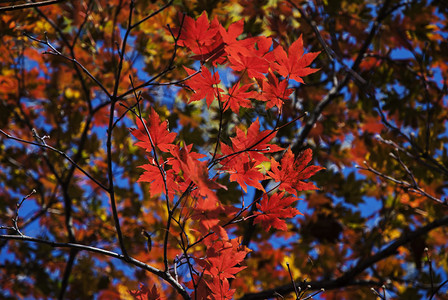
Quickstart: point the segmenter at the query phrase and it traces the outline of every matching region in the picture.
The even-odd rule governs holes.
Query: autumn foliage
[[[236,135],[230,138],[230,145],[218,139],[214,152],[207,155],[194,151],[192,144],[188,145],[176,139],[176,133],[168,131],[167,122],[162,122],[155,111],[151,110],[147,124],[137,112],[138,129],[131,129],[131,133],[140,141],[135,144],[147,152],[149,163],[139,166],[145,170],[138,181],[148,182],[150,195],[160,195],[166,200],[169,217],[178,224],[185,241],[196,239],[206,246],[207,252],[196,251],[189,245],[182,245],[182,254],[189,265],[191,274],[197,274],[189,285],[194,291],[194,297],[205,299],[210,296],[215,299],[230,299],[236,290],[230,288],[228,280],[247,267],[241,266],[250,249],[240,246],[238,238],[229,238],[229,234],[234,234],[232,223],[245,222],[252,216],[254,224],[261,223],[266,232],[272,227],[279,230],[288,230],[285,219],[295,217],[300,211],[290,206],[297,200],[298,192],[317,189],[312,183],[303,182],[323,168],[308,165],[312,158],[311,150],[307,149],[296,158],[291,151],[270,143],[275,138],[277,129],[260,131],[259,118],[244,131],[236,127]],[[289,58],[280,44],[273,46],[272,38],[239,38],[243,31],[243,22],[230,24],[228,32],[215,18],[210,24],[205,12],[196,20],[183,15],[182,28],[176,30],[180,45],[185,46],[200,63],[213,63],[208,67],[203,64],[198,71],[185,67],[189,77],[184,83],[194,93],[189,96],[188,103],[205,99],[208,109],[216,102],[222,112],[230,108],[237,115],[241,108],[252,108],[252,101],[264,101],[267,109],[277,106],[279,115],[283,104],[291,93],[288,82],[292,79],[303,83],[302,77],[317,71],[308,67],[317,54],[304,54],[302,38],[289,47]],[[220,181],[227,173],[229,182],[237,182],[245,194],[250,186],[263,191],[263,199],[255,199],[254,203],[241,203],[240,207],[227,204],[219,199],[216,189],[228,189]],[[231,88],[223,87],[217,69],[219,61],[219,68],[230,67],[238,78]],[[262,180],[272,180],[276,185],[266,192]],[[259,209],[250,217],[249,208],[254,204]],[[181,215],[178,220],[172,216],[178,208]],[[270,162],[270,170],[266,170],[264,162]],[[280,82],[274,72],[284,77]],[[273,156],[279,152],[280,163]],[[213,170],[217,175],[209,174]]]
[[[437,2],[379,1],[377,6],[368,1],[165,1],[87,1],[0,2],[0,222],[0,294],[9,299],[23,298],[96,299],[310,299],[393,299],[442,298],[447,288],[447,214],[446,187],[448,174],[447,137],[446,61],[447,7]]]

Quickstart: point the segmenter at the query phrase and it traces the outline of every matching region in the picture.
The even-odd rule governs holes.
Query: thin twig
[[[316,296],[321,293],[325,292],[325,290],[323,287],[322,289],[310,295],[303,299],[304,300],[312,299],[315,295]]]
[[[69,283],[69,279],[71,274],[73,270],[73,267],[75,263],[76,257],[80,250],[72,248],[71,250],[70,248],[69,258],[67,264],[66,264],[63,276],[61,283],[61,287],[59,291],[58,300],[63,300],[66,291]]]
[[[24,201],[36,193],[36,190],[34,188],[29,194],[22,198],[22,200],[17,203],[16,206],[15,215],[13,219],[12,218],[13,223],[13,227],[12,228],[10,227],[7,229],[12,229],[17,232],[20,236],[24,236],[20,230],[18,224],[19,215],[19,211]],[[6,228],[1,228],[4,229]]]
[[[292,275],[292,274],[289,263],[286,263],[290,278],[292,285],[293,283],[294,291],[297,299],[298,297],[299,299],[299,292],[297,288],[297,286]]]
[[[431,300],[435,297],[433,296],[436,296],[438,292],[444,285],[448,283],[448,280],[446,280],[440,284],[437,288],[431,295],[431,297],[427,300]]]
[[[353,286],[381,286],[384,284],[370,280],[355,280],[355,278],[365,270],[376,263],[390,256],[395,255],[398,248],[408,243],[418,237],[424,235],[437,228],[448,225],[448,216],[445,216],[417,229],[416,230],[404,233],[399,237],[393,241],[385,248],[366,258],[361,260],[353,267],[347,271],[341,276],[337,278],[328,280],[323,280],[312,282],[307,282],[308,285],[311,285],[313,289],[318,289],[325,288],[325,290],[337,289],[342,287]],[[268,298],[273,296],[275,292],[285,295],[294,291],[292,284],[287,284],[276,288],[256,293],[245,294],[240,300],[263,299]]]
[[[2,12],[18,10],[30,8],[33,8],[42,6],[46,6],[58,3],[65,1],[66,0],[48,0],[46,1],[36,2],[30,3],[26,3],[8,6],[4,7],[0,7],[0,12]]]
[[[381,295],[376,289],[372,287],[371,289],[372,293],[378,297],[382,300],[386,300],[386,298]]]
[[[399,180],[388,175],[382,173],[374,169],[367,164],[367,162],[364,162],[364,163],[366,167],[365,168],[363,167],[357,166],[358,169],[369,171],[376,175],[395,183],[405,188],[406,190],[417,193],[430,199],[440,204],[447,205],[448,205],[446,198],[444,201],[429,194],[419,187],[406,181],[400,180]]]
[[[63,54],[54,47],[47,39],[44,41],[33,37],[27,33],[23,34],[32,40],[33,40],[48,46],[51,50],[52,51],[46,51],[42,53],[44,54],[48,54],[58,56],[70,61],[75,64],[83,70],[89,78],[90,77],[110,99],[111,95],[109,92],[100,81],[87,70],[77,59],[73,58],[71,58]]]
[[[66,159],[80,171],[104,190],[106,191],[109,189],[101,183],[96,179],[88,173],[75,162],[64,152],[46,144],[38,143],[29,141],[19,138],[13,136],[0,129],[0,133],[4,135],[6,138],[10,139],[27,144],[28,144],[51,150],[51,151],[55,152],[60,155]]]
[[[433,274],[432,263],[431,259],[429,255],[429,250],[426,246],[424,250],[425,251],[429,267],[430,282],[431,286],[431,293],[434,293],[434,283]]]
[[[188,293],[182,285],[178,282],[168,273],[151,266],[131,257],[126,257],[121,254],[107,250],[91,246],[75,243],[64,243],[51,241],[27,236],[13,235],[0,235],[0,239],[7,240],[14,240],[25,241],[48,245],[54,248],[65,248],[76,249],[96,253],[121,260],[127,263],[152,273],[159,277],[163,279],[173,287],[184,299],[189,300],[191,299]]]

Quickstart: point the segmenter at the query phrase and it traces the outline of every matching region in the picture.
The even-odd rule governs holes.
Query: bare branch
[[[331,280],[322,280],[303,283],[299,283],[300,288],[304,288],[308,285],[310,285],[312,290],[317,290],[323,288],[326,290],[338,289],[350,286],[372,286],[381,287],[383,284],[379,282],[367,280],[357,280],[356,277],[379,261],[396,254],[398,248],[418,237],[426,234],[432,230],[440,227],[448,225],[448,216],[445,216],[413,231],[404,233],[400,237],[396,239],[385,248],[379,251],[375,254],[367,258],[360,261],[352,268],[339,277]],[[263,299],[275,296],[275,293],[285,295],[294,291],[292,284],[287,284],[274,289],[272,289],[256,293],[249,293],[240,298],[240,300]]]
[[[87,76],[93,80],[110,99],[111,95],[109,92],[100,81],[87,70],[76,58],[71,58],[63,54],[59,51],[46,39],[45,41],[43,40],[38,39],[26,33],[23,34],[32,40],[48,46],[51,50],[52,51],[47,51],[43,53],[46,54],[55,55],[63,58],[69,61],[70,61],[82,69]]]
[[[55,152],[66,159],[80,171],[104,190],[106,191],[109,189],[88,173],[74,161],[64,152],[46,144],[32,142],[19,138],[13,136],[0,129],[0,133],[4,135],[6,138],[14,140],[19,142],[36,146],[46,149],[48,149],[54,152]]]
[[[36,193],[36,191],[34,188],[29,194],[24,197],[23,197],[21,201],[17,202],[15,211],[15,215],[13,219],[12,217],[13,225],[12,227],[5,226],[1,226],[0,229],[8,229],[12,230],[16,232],[21,236],[24,236],[20,230],[20,229],[18,225],[19,211],[24,201]]]
[[[8,6],[4,7],[0,7],[0,12],[2,12],[18,10],[30,8],[33,8],[42,6],[46,6],[63,2],[66,0],[48,0],[46,1],[36,2],[19,4],[15,5]]]
[[[447,206],[448,204],[446,199],[444,200],[439,199],[429,194],[419,187],[418,185],[409,183],[409,182],[397,179],[382,173],[376,170],[371,167],[365,162],[366,168],[360,167],[358,166],[359,169],[366,170],[371,172],[385,179],[395,183],[401,186],[407,190],[413,192],[417,193],[430,199],[440,204]]]
[[[43,244],[46,244],[54,248],[65,248],[74,249],[96,253],[121,260],[127,263],[135,266],[150,272],[163,279],[179,292],[183,299],[189,300],[190,297],[184,287],[179,283],[168,273],[151,266],[131,257],[125,257],[124,255],[103,249],[91,246],[75,243],[64,243],[51,241],[27,236],[13,235],[0,235],[0,239],[7,240],[14,240],[25,241]]]

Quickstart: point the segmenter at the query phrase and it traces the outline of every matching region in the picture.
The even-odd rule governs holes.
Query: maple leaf
[[[246,162],[237,162],[234,169],[235,173],[230,173],[230,181],[237,181],[240,185],[244,192],[247,192],[247,188],[246,184],[254,187],[264,192],[265,191],[263,187],[260,182],[266,178],[260,171],[260,170],[255,167],[255,161],[250,162],[248,161]]]
[[[192,51],[197,54],[201,54],[201,48],[212,45],[216,41],[215,37],[218,32],[218,27],[210,25],[206,12],[205,11],[195,20],[189,16],[185,16],[185,17],[181,33],[179,40],[179,45],[188,47]],[[178,34],[178,28],[173,32]]]
[[[223,208],[219,205],[217,201],[214,201],[209,198],[198,198],[195,206],[193,209],[193,213],[190,217],[194,220],[199,220],[201,226],[207,231],[216,226],[219,222],[219,215],[223,212]]]
[[[212,278],[216,278],[220,280],[224,280],[228,278],[235,278],[235,274],[246,268],[245,266],[235,267],[242,262],[245,258],[247,253],[246,251],[238,251],[231,247],[227,247],[219,250],[216,256],[210,257],[207,260],[209,265],[204,274],[208,274],[212,276]]]
[[[242,48],[246,50],[242,51],[240,48],[236,49],[227,50],[228,54],[228,58],[230,63],[230,67],[235,71],[247,71],[248,76],[251,78],[257,78],[262,79],[265,77],[264,73],[267,73],[269,68],[269,63],[266,59],[256,56],[251,53],[246,53],[247,49]]]
[[[281,75],[297,81],[297,82],[304,83],[301,77],[303,77],[318,71],[318,69],[311,68],[307,67],[318,56],[320,52],[317,52],[304,54],[303,45],[303,40],[301,35],[288,49],[288,55],[283,48],[279,46],[274,50],[274,54],[277,62],[273,64],[272,67],[275,70]]]
[[[200,100],[206,97],[206,101],[208,108],[216,97],[220,97],[220,93],[224,91],[220,88],[218,88],[220,81],[218,72],[216,72],[212,75],[210,71],[203,65],[200,73],[187,80],[186,83],[196,92],[190,97],[189,103]],[[184,67],[189,76],[197,72],[196,71],[188,68]]]
[[[259,205],[257,202],[257,208],[261,211],[254,212],[255,217],[254,224],[261,223],[262,227],[267,231],[272,227],[283,231],[287,230],[287,226],[285,221],[279,218],[291,218],[301,213],[296,209],[290,206],[291,204],[298,200],[298,199],[292,196],[284,197],[284,192],[282,193],[276,193],[269,197],[266,193],[265,193]]]
[[[203,276],[199,276],[195,274],[193,274],[193,279],[185,284],[192,291],[189,298],[194,299],[203,300],[207,299],[210,294],[210,289],[209,289]]]
[[[221,150],[222,154],[220,164],[223,166],[219,169],[229,172],[231,181],[237,181],[246,193],[248,184],[260,190],[265,191],[260,181],[266,178],[257,166],[263,162],[270,160],[263,154],[277,152],[284,149],[274,144],[268,144],[275,135],[271,130],[260,131],[260,126],[258,117],[255,122],[251,124],[246,133],[237,127],[236,133],[236,137],[231,138],[232,144],[232,148],[224,143],[221,143]]]
[[[177,135],[175,132],[169,132],[167,122],[160,121],[160,117],[153,108],[150,113],[149,120],[149,124],[145,123],[152,141],[154,145],[160,150],[164,152],[168,152],[173,142]],[[152,151],[151,143],[147,132],[142,122],[137,118],[137,123],[138,129],[132,128],[129,129],[133,136],[139,140],[136,145],[144,149],[148,152]]]
[[[254,45],[253,54],[257,56],[265,58],[268,61],[273,61],[275,58],[272,52],[270,52],[271,47],[273,43],[273,42],[272,38],[267,37],[263,36],[254,36],[256,37],[252,37],[248,40],[251,40]],[[275,43],[274,48],[277,47]]]
[[[139,290],[129,291],[130,295],[134,297],[134,299],[139,300],[157,300],[161,299],[161,298],[160,294],[155,284],[151,289],[140,283]]]
[[[230,107],[234,113],[238,114],[240,107],[252,108],[252,104],[249,98],[253,98],[256,93],[253,91],[246,92],[252,84],[241,85],[240,87],[238,83],[233,85],[231,89],[227,92],[229,93],[221,96],[222,102],[226,102],[224,111]]]
[[[268,71],[271,61],[275,60],[273,55],[266,55],[269,51],[272,44],[272,39],[268,38],[256,37],[240,40],[236,40],[243,30],[244,23],[242,20],[229,26],[229,30],[227,33],[221,25],[219,30],[225,43],[225,49],[231,68],[235,71],[246,72],[250,78],[254,78],[263,79]]]
[[[165,192],[165,184],[163,178],[164,178],[161,173],[153,158],[151,158],[152,162],[148,164],[140,165],[142,166],[138,166],[146,171],[139,177],[138,182],[150,182],[150,190],[153,195],[160,194]],[[176,187],[177,187],[177,183],[175,179],[174,172],[173,170],[168,170],[163,172],[165,172],[165,176],[167,187],[169,188],[169,192],[173,192]]]
[[[262,92],[261,96],[258,100],[266,101],[266,110],[276,106],[280,109],[282,108],[284,102],[288,99],[289,95],[294,91],[287,88],[289,83],[287,79],[279,81],[275,75],[271,71],[268,74],[268,80],[263,80],[261,83],[262,88]]]
[[[260,181],[265,179],[265,177],[256,166],[257,164],[255,160],[251,160],[248,155],[238,155],[238,156],[230,158],[224,161],[221,170],[226,170],[230,175],[229,180],[238,182],[242,189],[247,193],[247,185],[252,186],[260,190],[264,191],[264,189],[260,182]],[[228,153],[232,153],[232,150],[226,145],[222,143],[222,151]]]
[[[221,56],[223,56],[225,52],[224,50],[225,46],[224,42],[215,47],[210,50],[207,49],[211,47],[206,47],[208,52],[197,55],[192,56],[191,58],[195,60],[199,60],[203,63],[208,62],[212,62],[216,66],[217,63],[222,64],[225,62],[225,58]]]
[[[184,147],[179,150],[178,154],[174,151],[176,162],[171,160],[170,163],[172,165],[176,168],[177,163],[180,170],[181,170],[186,181],[190,180],[197,186],[199,194],[204,197],[206,197],[214,204],[218,202],[218,199],[213,189],[222,188],[226,189],[228,188],[215,182],[209,178],[208,170],[207,166],[207,162],[198,160],[202,155],[189,151],[188,147]]]
[[[247,185],[252,186],[264,192],[264,189],[260,182],[261,180],[265,179],[265,177],[256,166],[259,164],[256,160],[252,159],[248,155],[239,154],[241,155],[232,156],[222,161],[222,165],[221,170],[226,170],[230,175],[230,181],[236,181],[246,193],[247,191]],[[222,142],[221,147],[221,152],[230,154],[235,152],[228,146]]]
[[[294,155],[290,149],[288,149],[282,158],[280,164],[273,158],[271,158],[271,171],[266,172],[270,177],[277,182],[280,182],[279,189],[286,191],[297,196],[297,191],[312,190],[318,189],[312,182],[304,182],[303,180],[307,179],[323,168],[319,166],[308,165],[312,158],[312,149],[307,149],[303,152],[295,160]]]
[[[219,22],[216,16],[210,24],[206,13],[205,10],[197,20],[187,16],[185,17],[179,41],[179,45],[188,47],[195,55],[190,58],[204,62],[212,61],[216,66],[216,63],[222,64],[226,61],[222,54],[225,54],[224,47],[225,45],[219,31],[219,27],[222,27]],[[175,28],[172,33],[179,34],[179,28]]]
[[[208,288],[210,289],[211,293],[212,299],[217,300],[231,300],[236,290],[234,289],[230,289],[230,285],[227,279],[221,280],[217,279],[213,279],[213,281],[211,282],[206,282]]]
[[[206,155],[195,152],[192,151],[193,144],[191,144],[184,147],[186,149],[182,150],[179,146],[180,145],[174,145],[170,148],[169,152],[173,157],[167,159],[167,164],[171,165],[173,170],[177,173],[179,173],[182,171],[181,166],[181,162],[185,160],[187,156],[197,160],[204,158]]]
[[[225,51],[228,57],[232,53],[240,53],[244,56],[252,56],[253,54],[255,40],[251,39],[246,39],[236,40],[242,34],[244,27],[244,20],[242,19],[233,23],[229,27],[227,32],[222,25],[218,25],[220,34],[222,38],[223,42],[225,46]]]
[[[260,163],[264,161],[270,161],[262,154],[252,150],[257,150],[264,153],[272,153],[277,152],[283,150],[280,146],[273,144],[268,143],[274,138],[276,134],[269,130],[260,131],[260,125],[258,117],[249,127],[246,133],[237,127],[236,132],[236,137],[231,138],[232,144],[232,148],[234,152],[242,152],[247,150],[251,150],[248,154],[250,157]],[[230,148],[221,148],[223,149],[228,149],[221,152],[226,155],[232,154]]]
[[[227,32],[221,24],[218,25],[218,29],[225,44],[228,46],[232,45],[238,42],[237,39],[243,32],[244,28],[244,19],[242,19],[238,21],[233,23],[228,27],[228,31]]]

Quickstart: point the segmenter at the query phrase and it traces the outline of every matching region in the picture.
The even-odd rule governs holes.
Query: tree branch
[[[311,286],[310,290],[318,290],[323,288],[327,290],[337,289],[349,286],[357,286],[361,285],[366,286],[380,286],[384,283],[373,281],[356,280],[356,277],[364,271],[378,262],[392,255],[396,254],[398,248],[418,237],[427,233],[436,228],[448,225],[448,216],[443,217],[411,232],[404,233],[398,238],[391,243],[386,248],[367,258],[358,262],[355,266],[336,279],[330,280],[322,280],[307,282],[306,281],[298,284],[302,289],[309,285]],[[288,284],[276,288],[256,293],[250,293],[243,296],[240,300],[247,300],[273,298],[276,294],[285,295],[295,291],[292,284]]]
[[[79,251],[76,249],[71,248],[73,249],[70,249],[69,259],[66,265],[61,285],[58,298],[59,300],[63,300],[66,291],[68,286],[70,276],[73,269],[74,263],[77,255]]]
[[[184,299],[189,300],[190,297],[184,287],[171,276],[170,274],[151,266],[131,257],[125,257],[124,255],[103,249],[91,246],[75,243],[64,243],[51,241],[27,236],[13,235],[0,235],[0,239],[7,240],[14,240],[31,242],[49,245],[54,248],[65,248],[81,250],[99,254],[110,257],[118,259],[145,270],[150,272],[155,275],[163,279],[171,285]]]
[[[66,0],[48,0],[46,1],[36,2],[19,4],[17,5],[13,5],[4,7],[0,7],[0,12],[2,12],[18,10],[30,8],[33,8],[42,6],[46,6],[58,3],[65,1]]]
[[[22,143],[28,144],[51,150],[51,151],[55,152],[60,155],[66,159],[72,164],[80,171],[104,190],[107,191],[108,189],[107,187],[103,185],[103,184],[93,177],[82,168],[74,161],[64,152],[46,144],[38,143],[29,141],[19,138],[13,136],[0,129],[0,134],[3,134],[6,138],[21,142]]]
[[[362,45],[351,68],[347,68],[349,70],[344,77],[339,83],[335,75],[333,78],[334,85],[326,96],[319,103],[311,114],[310,118],[306,123],[299,135],[297,139],[293,144],[291,148],[294,154],[298,153],[303,149],[303,145],[311,130],[317,122],[323,111],[332,101],[338,97],[342,89],[347,85],[353,74],[357,74],[357,70],[364,57],[364,55],[368,49],[381,23],[390,13],[388,9],[391,0],[386,0],[382,7],[381,7],[377,17],[366,39]],[[360,76],[355,76],[355,78],[360,78]],[[318,33],[316,37],[320,37]],[[329,48],[324,46],[324,49]],[[326,46],[326,43],[322,44]]]

